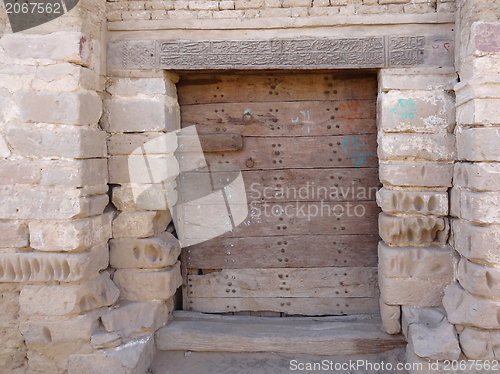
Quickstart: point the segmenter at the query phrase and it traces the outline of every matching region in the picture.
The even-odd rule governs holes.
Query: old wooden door
[[[195,125],[202,136],[206,160],[211,164],[232,163],[241,169],[246,188],[249,210],[248,218],[232,231],[208,241],[184,248],[184,309],[212,313],[269,311],[297,315],[329,315],[378,312],[377,257],[377,208],[374,195],[379,185],[376,149],[376,78],[372,76],[347,76],[334,73],[292,74],[189,75],[178,83],[178,91],[181,110],[182,127]],[[241,137],[243,146],[239,147],[230,141]],[[203,135],[211,139],[204,144]]]

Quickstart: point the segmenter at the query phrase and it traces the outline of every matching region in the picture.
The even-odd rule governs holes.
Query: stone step
[[[289,374],[294,372],[305,373],[330,373],[345,374],[349,373],[364,374],[409,374],[404,368],[405,362],[405,348],[397,348],[380,354],[374,355],[359,355],[346,357],[330,356],[295,355],[279,353],[237,353],[215,352],[167,351],[158,351],[148,373],[157,374]]]
[[[338,356],[376,354],[407,345],[402,335],[389,335],[382,330],[380,315],[357,315],[333,317],[265,317],[210,315],[179,311],[174,313],[174,317],[171,323],[156,333],[156,343],[159,350],[181,351],[246,353],[261,352]]]

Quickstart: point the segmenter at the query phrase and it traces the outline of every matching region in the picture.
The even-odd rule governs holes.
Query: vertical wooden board
[[[185,105],[181,107],[183,127],[196,125],[199,133],[210,133],[239,132],[246,136],[306,136],[360,134],[377,132],[375,117],[376,100],[340,100],[335,101],[270,102],[266,103],[229,103],[190,105]]]
[[[182,79],[177,85],[180,105],[215,103],[255,102],[273,102],[296,101],[353,99],[372,99],[376,96],[377,88],[376,78],[339,79],[335,74],[274,74],[270,75],[215,75],[209,78],[197,79],[194,75],[189,79]]]
[[[239,312],[266,311],[284,313],[288,315],[304,315],[313,316],[336,315],[354,314],[365,313],[370,314],[379,312],[379,296],[368,298],[343,298],[339,297],[325,298],[312,298],[307,297],[301,298],[189,298],[188,310],[206,313],[222,313]]]
[[[337,297],[374,297],[378,294],[377,275],[377,268],[355,267],[338,267],[334,268],[307,268],[279,269],[225,269],[219,272],[214,272],[204,275],[188,275],[188,298],[205,297],[249,297],[253,298],[266,297],[324,297],[328,298]]]
[[[245,238],[231,238],[220,236],[211,240],[185,248],[187,267],[195,269],[212,269],[261,268],[330,267],[377,267],[377,251],[378,235],[298,235],[296,236],[257,237],[251,239]]]
[[[232,152],[206,153],[205,158],[208,163],[231,163],[243,170],[299,168],[327,168],[344,167],[353,168],[378,167],[377,146],[377,135],[372,135],[296,137],[244,137],[243,150]]]

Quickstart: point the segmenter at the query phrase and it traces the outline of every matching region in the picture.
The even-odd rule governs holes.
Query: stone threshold
[[[380,315],[358,315],[327,317],[267,317],[210,315],[194,312],[176,311],[170,324],[156,332],[157,349],[168,351],[221,352],[244,353],[271,352],[289,354],[301,354],[321,356],[343,356],[377,354],[405,346],[406,342],[402,335],[389,335],[382,330]]]

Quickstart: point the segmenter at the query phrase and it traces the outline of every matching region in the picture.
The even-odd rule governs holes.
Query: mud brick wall
[[[312,0],[245,0],[223,1],[202,0],[192,1],[178,0],[154,1],[120,1],[108,0],[107,7],[108,22],[114,22],[135,20],[216,19],[244,19],[286,17],[290,18],[366,14],[397,14],[452,13],[455,9],[454,0]]]

